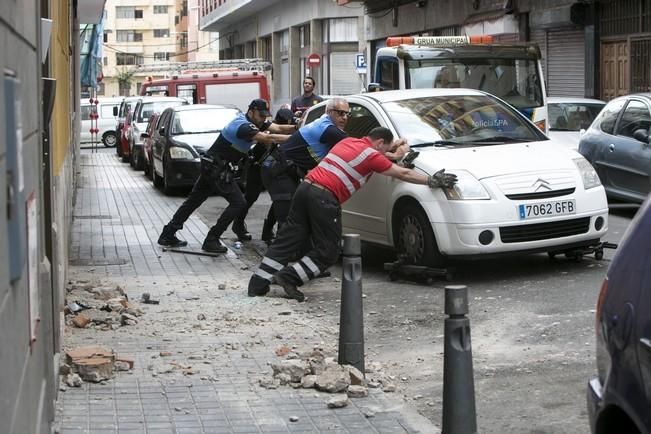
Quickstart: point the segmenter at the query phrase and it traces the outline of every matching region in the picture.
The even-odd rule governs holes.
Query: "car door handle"
[[[615,145],[614,144],[610,144],[609,147],[609,151],[612,151],[610,152],[614,151],[615,147]]]

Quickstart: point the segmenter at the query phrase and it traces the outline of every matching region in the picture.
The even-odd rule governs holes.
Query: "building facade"
[[[172,68],[171,63],[201,61],[217,61],[219,55],[217,34],[199,31],[199,0],[162,0],[154,2],[135,2],[131,0],[107,0],[105,9],[103,78],[98,90],[98,95],[103,96],[134,95],[139,93],[140,85],[148,78],[163,78]],[[166,69],[165,65],[170,65],[170,69]]]
[[[0,66],[4,73],[0,85],[0,126],[5,136],[0,142],[0,203],[4,204],[0,217],[0,339],[0,431],[11,434],[36,433],[50,434],[58,385],[58,374],[63,316],[63,303],[67,273],[79,125],[79,22],[99,22],[104,0],[24,0],[0,2]]]
[[[385,45],[385,39],[389,36],[416,35],[467,35],[490,34],[499,42],[534,42],[540,47],[547,89],[550,96],[582,96],[607,99],[633,92],[648,91],[651,81],[651,0],[476,0],[460,2],[453,0],[336,0],[340,7],[349,8],[355,5],[364,6],[365,22],[363,39],[367,42],[366,51],[369,65],[373,64],[375,50]],[[373,79],[370,67],[368,80]]]
[[[345,95],[359,92],[365,86],[365,75],[360,75],[356,68],[356,56],[363,51],[363,7],[359,4],[348,8],[338,7],[332,0],[269,0],[265,1],[243,0],[200,0],[200,30],[220,33],[220,58],[231,59],[256,57],[271,62],[273,67],[271,92],[273,109],[291,102],[292,98],[302,94],[302,81],[305,76],[313,76],[317,82],[316,93]]]

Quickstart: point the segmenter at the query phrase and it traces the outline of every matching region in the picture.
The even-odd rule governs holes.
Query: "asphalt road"
[[[468,286],[478,428],[481,433],[584,433],[589,431],[585,398],[586,383],[595,372],[594,315],[597,297],[605,272],[614,251],[607,249],[601,262],[590,256],[579,262],[562,257],[552,260],[543,254],[459,263],[452,283]],[[366,245],[363,252],[365,339],[367,357],[381,361],[386,369],[395,375],[398,391],[417,408],[420,413],[437,424],[441,424],[443,371],[444,286],[449,282],[436,278],[430,285],[403,281],[390,282],[382,264],[393,259],[391,251]],[[314,286],[306,289],[308,300],[328,315],[338,315],[339,289]],[[636,212],[629,210],[611,210],[607,241],[618,243]],[[268,196],[263,195],[253,208],[247,221],[253,235],[260,233],[263,218],[269,204]],[[212,225],[225,203],[221,198],[210,198],[199,210],[200,216]],[[245,246],[239,254],[255,265],[257,257],[254,250]],[[337,265],[332,271],[334,276],[341,275]]]

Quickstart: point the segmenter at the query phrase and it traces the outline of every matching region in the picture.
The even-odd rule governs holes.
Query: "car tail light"
[[[608,277],[606,277],[603,282],[601,286],[600,292],[598,297],[596,310],[595,321],[595,327],[597,332],[599,332],[599,327],[603,304],[605,300],[608,288]]]

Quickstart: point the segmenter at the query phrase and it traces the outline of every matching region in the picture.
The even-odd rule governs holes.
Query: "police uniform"
[[[341,235],[341,205],[357,190],[362,187],[373,172],[383,172],[391,168],[393,163],[381,153],[372,147],[371,141],[367,138],[348,138],[339,142],[307,176],[303,182],[298,186],[286,224],[281,227],[278,236],[267,252],[260,265],[251,278],[248,290],[248,296],[265,295],[273,278],[299,286],[316,277],[336,262],[339,254]],[[300,250],[307,238],[312,240],[311,250],[301,256]],[[294,297],[302,301],[303,294],[297,290],[298,295]]]
[[[326,113],[317,120],[301,128],[286,141],[277,147],[262,164],[262,180],[272,199],[274,212],[280,226],[284,223],[288,214],[292,198],[300,181],[308,171],[314,168],[335,144],[347,137],[346,133],[337,127]]]
[[[194,211],[211,195],[216,194],[225,198],[228,202],[228,206],[222,213],[216,223],[210,230],[202,247],[203,250],[223,252],[225,248],[219,244],[219,238],[234,219],[246,210],[246,202],[242,192],[233,180],[233,168],[248,152],[252,145],[254,136],[261,131],[245,114],[240,113],[222,130],[220,135],[202,159],[202,167],[201,172],[190,194],[176,212],[169,223],[164,228],[158,242],[162,245],[168,245],[176,239],[174,233],[182,228],[184,223]],[[252,107],[257,100],[253,100]]]

